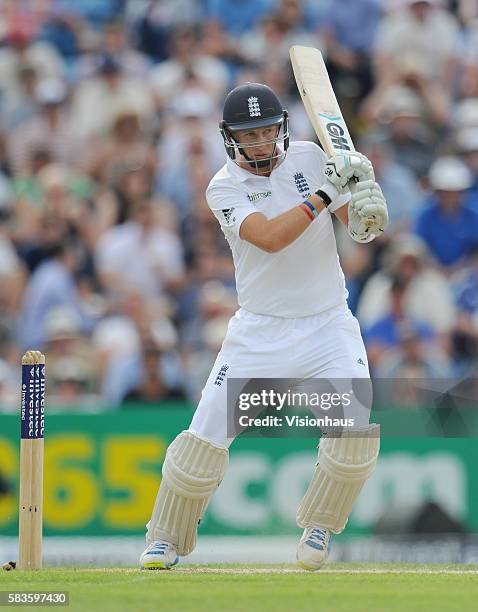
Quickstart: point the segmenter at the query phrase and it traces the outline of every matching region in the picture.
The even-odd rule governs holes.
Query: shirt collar
[[[249,179],[269,179],[270,177],[263,176],[254,174],[244,169],[239,166],[229,157],[228,157],[226,162],[229,173],[231,174],[241,182],[244,182]]]

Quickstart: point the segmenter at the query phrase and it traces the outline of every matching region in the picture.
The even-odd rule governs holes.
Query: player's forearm
[[[302,210],[297,207],[275,218],[270,220],[268,229],[270,233],[271,248],[271,252],[277,252],[288,246],[298,238],[309,226],[311,221]]]
[[[300,204],[289,211],[288,211],[269,221],[271,233],[273,238],[272,242],[274,249],[272,252],[277,252],[288,246],[298,238],[309,226],[315,217],[308,215],[304,208],[304,204]],[[314,193],[308,200],[319,214],[322,210],[326,207],[320,197]]]
[[[308,228],[315,218],[316,213],[314,213],[304,205],[299,204],[287,212],[283,213],[272,219],[268,219],[262,215],[251,215],[245,219],[241,226],[240,233],[241,238],[253,244],[257,247],[267,252],[272,253],[278,252],[292,243]],[[314,194],[308,200],[319,214],[325,207],[322,201],[318,196]]]
[[[340,220],[343,225],[348,226],[349,219],[348,210],[348,205],[344,205],[334,211],[335,216]]]

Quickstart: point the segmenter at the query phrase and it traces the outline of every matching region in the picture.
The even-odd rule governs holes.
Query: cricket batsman
[[[289,142],[288,115],[274,92],[263,84],[247,83],[234,88],[226,97],[220,129],[227,155],[226,163],[210,182],[206,193],[208,204],[220,224],[233,254],[239,309],[231,319],[227,333],[188,430],[180,433],[168,447],[162,471],[162,480],[147,529],[147,547],[139,561],[143,569],[169,569],[195,549],[198,524],[226,472],[229,447],[233,440],[227,431],[227,378],[369,379],[368,361],[358,322],[348,308],[344,276],[339,262],[332,220],[334,214],[347,228],[352,239],[365,244],[383,232],[388,222],[387,206],[369,160],[360,153],[345,151],[328,159],[322,149],[312,142]],[[297,510],[297,523],[304,531],[297,548],[297,561],[304,570],[318,570],[327,561],[330,536],[341,532],[366,479],[373,473],[379,451],[379,425],[369,424],[368,416],[340,437],[321,437],[318,459],[310,484]]]

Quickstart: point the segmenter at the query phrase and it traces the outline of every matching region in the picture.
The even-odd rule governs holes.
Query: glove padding
[[[349,221],[348,226],[348,230],[349,234],[355,241],[364,243],[369,242],[382,233],[388,224],[388,212],[386,202],[380,187],[375,181],[371,180],[357,182],[349,203],[348,214]]]
[[[374,181],[375,179],[372,165],[368,158],[362,154],[356,151],[349,153],[342,153],[335,155],[327,160],[324,169],[324,173],[326,180],[332,184],[337,189],[339,193],[344,193],[358,181]]]

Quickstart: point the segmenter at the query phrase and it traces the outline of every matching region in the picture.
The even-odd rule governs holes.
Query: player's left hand
[[[343,153],[337,154],[327,160],[324,169],[324,173],[326,180],[332,184],[341,194],[348,189],[350,181],[357,181],[374,180],[374,175],[373,166],[366,156],[358,152],[354,151],[350,153]]]
[[[380,186],[373,180],[359,181],[355,187],[349,205],[349,233],[353,239],[359,242],[368,242],[382,233],[388,224],[388,212],[387,205]]]

